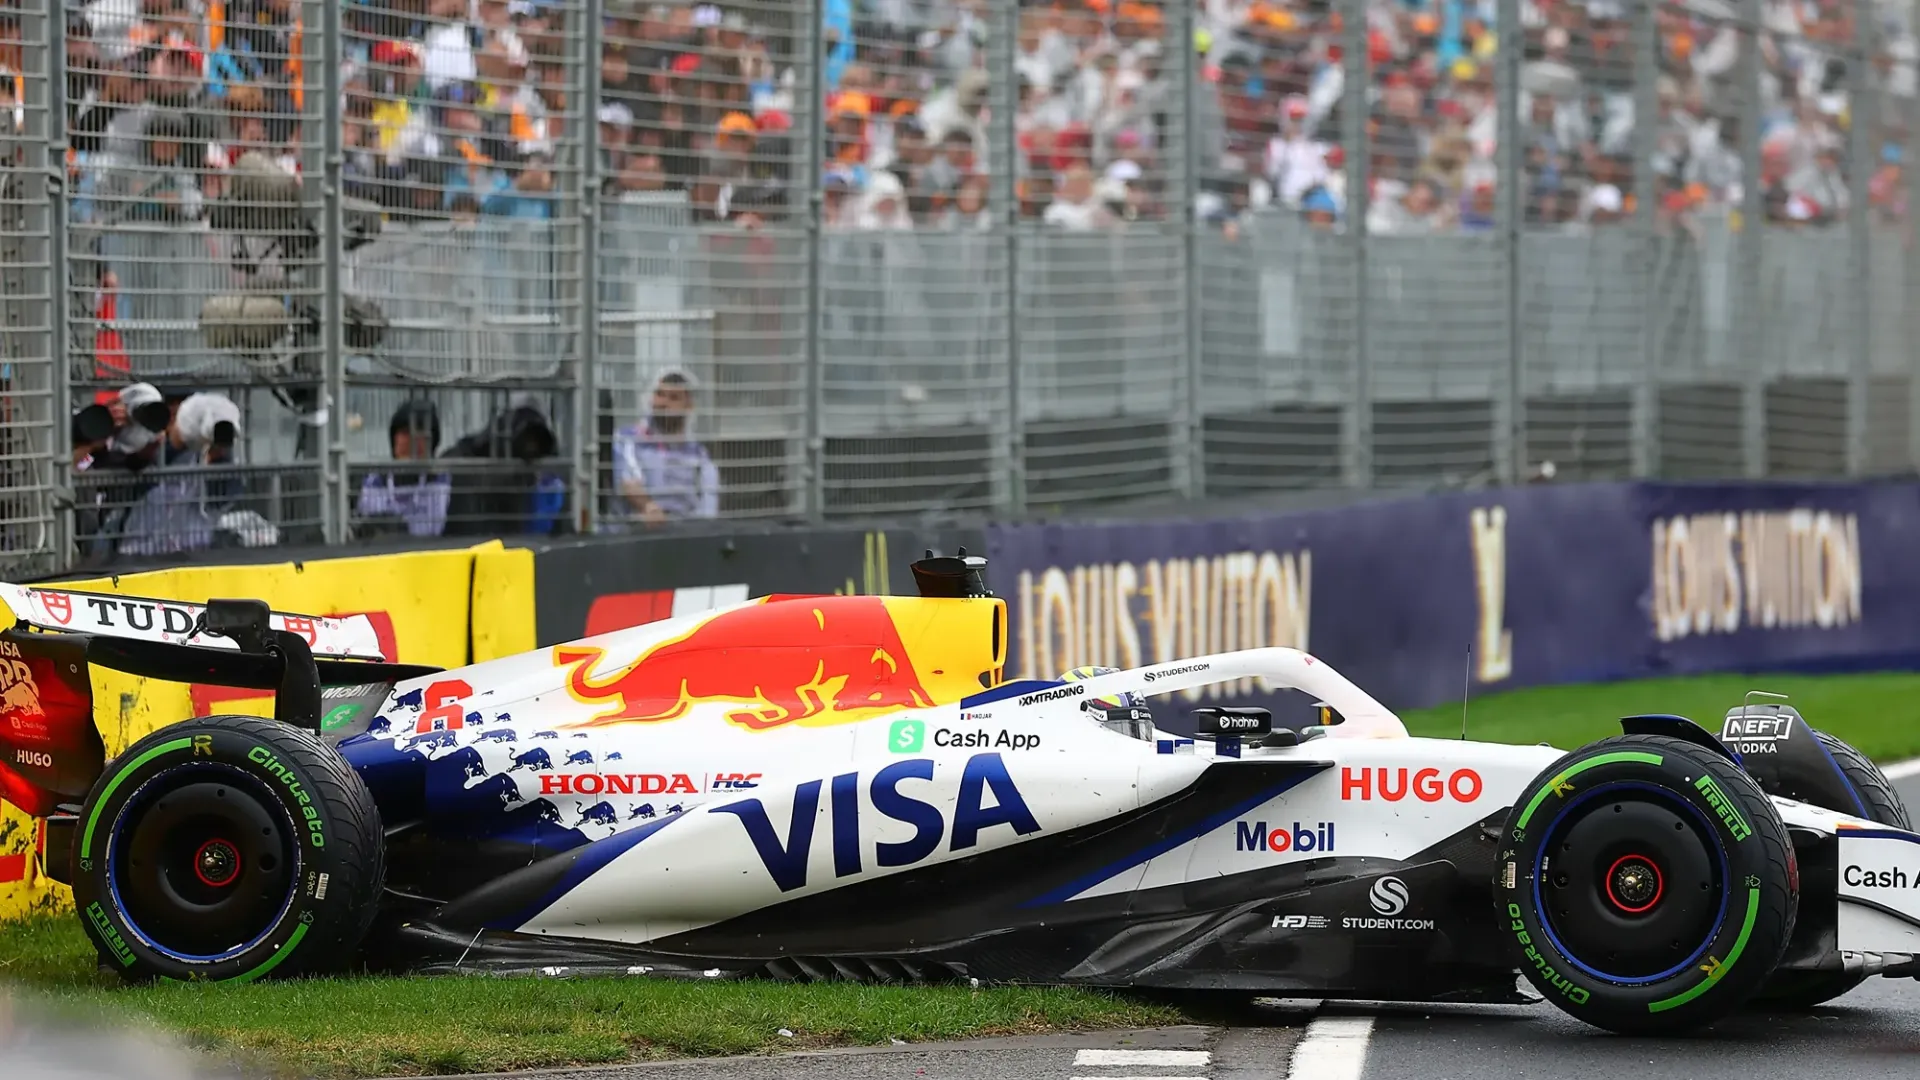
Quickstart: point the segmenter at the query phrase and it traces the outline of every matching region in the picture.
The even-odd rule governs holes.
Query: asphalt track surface
[[[1875,978],[1829,1005],[1802,1015],[1744,1013],[1692,1038],[1656,1040],[1616,1036],[1574,1022],[1548,1005],[1495,1007],[1277,1001],[1256,1003],[1210,1025],[934,1044],[500,1074],[524,1080],[781,1080],[818,1077],[839,1080],[1492,1080],[1527,1078],[1631,1077],[1635,1080],[1875,1080],[1882,1077],[1920,1078],[1920,981]],[[110,1077],[195,1080],[234,1075],[130,1035],[53,1031],[13,1015],[0,997],[0,1080],[106,1080]],[[1889,770],[1909,807],[1920,808],[1920,761]]]

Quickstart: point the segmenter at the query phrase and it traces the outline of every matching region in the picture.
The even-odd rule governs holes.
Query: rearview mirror
[[[1269,709],[1257,707],[1201,707],[1193,710],[1192,715],[1196,720],[1196,736],[1243,735],[1264,735],[1272,732],[1272,715]]]
[[[1316,726],[1325,727],[1335,726],[1344,723],[1344,717],[1339,711],[1327,703],[1323,701],[1315,704],[1318,716]]]

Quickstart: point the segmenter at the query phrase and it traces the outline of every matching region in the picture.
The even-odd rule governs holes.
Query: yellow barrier
[[[188,567],[60,583],[72,589],[198,602],[218,597],[258,597],[276,610],[317,615],[369,614],[380,634],[383,651],[396,661],[452,668],[534,648],[534,553],[492,541],[475,547],[265,565]],[[110,757],[156,729],[195,716],[229,712],[271,715],[273,697],[256,691],[140,679],[96,668],[92,673],[96,720]],[[36,823],[10,806],[0,805],[0,921],[70,907],[71,891],[39,873],[41,839]]]

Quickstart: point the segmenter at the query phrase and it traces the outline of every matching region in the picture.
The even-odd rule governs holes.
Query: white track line
[[[1321,1017],[1310,1023],[1304,1036],[1294,1049],[1287,1074],[1288,1080],[1362,1080],[1368,1044],[1374,1022],[1372,1017],[1342,1017]]]
[[[1075,1067],[1100,1066],[1157,1066],[1175,1068],[1205,1068],[1212,1058],[1208,1051],[1162,1050],[1122,1050],[1080,1049],[1075,1056]],[[1134,1080],[1148,1080],[1144,1076]]]
[[[1889,779],[1897,780],[1920,775],[1920,758],[1916,758],[1881,766],[1882,770]]]

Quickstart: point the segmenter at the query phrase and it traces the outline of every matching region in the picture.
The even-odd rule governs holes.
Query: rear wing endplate
[[[206,605],[178,601],[0,583],[0,597],[17,621],[45,631],[235,651],[242,649],[238,641],[202,630]],[[299,635],[316,657],[384,662],[396,660],[381,653],[377,631],[368,616],[322,617],[274,611],[270,617],[270,628]]]

